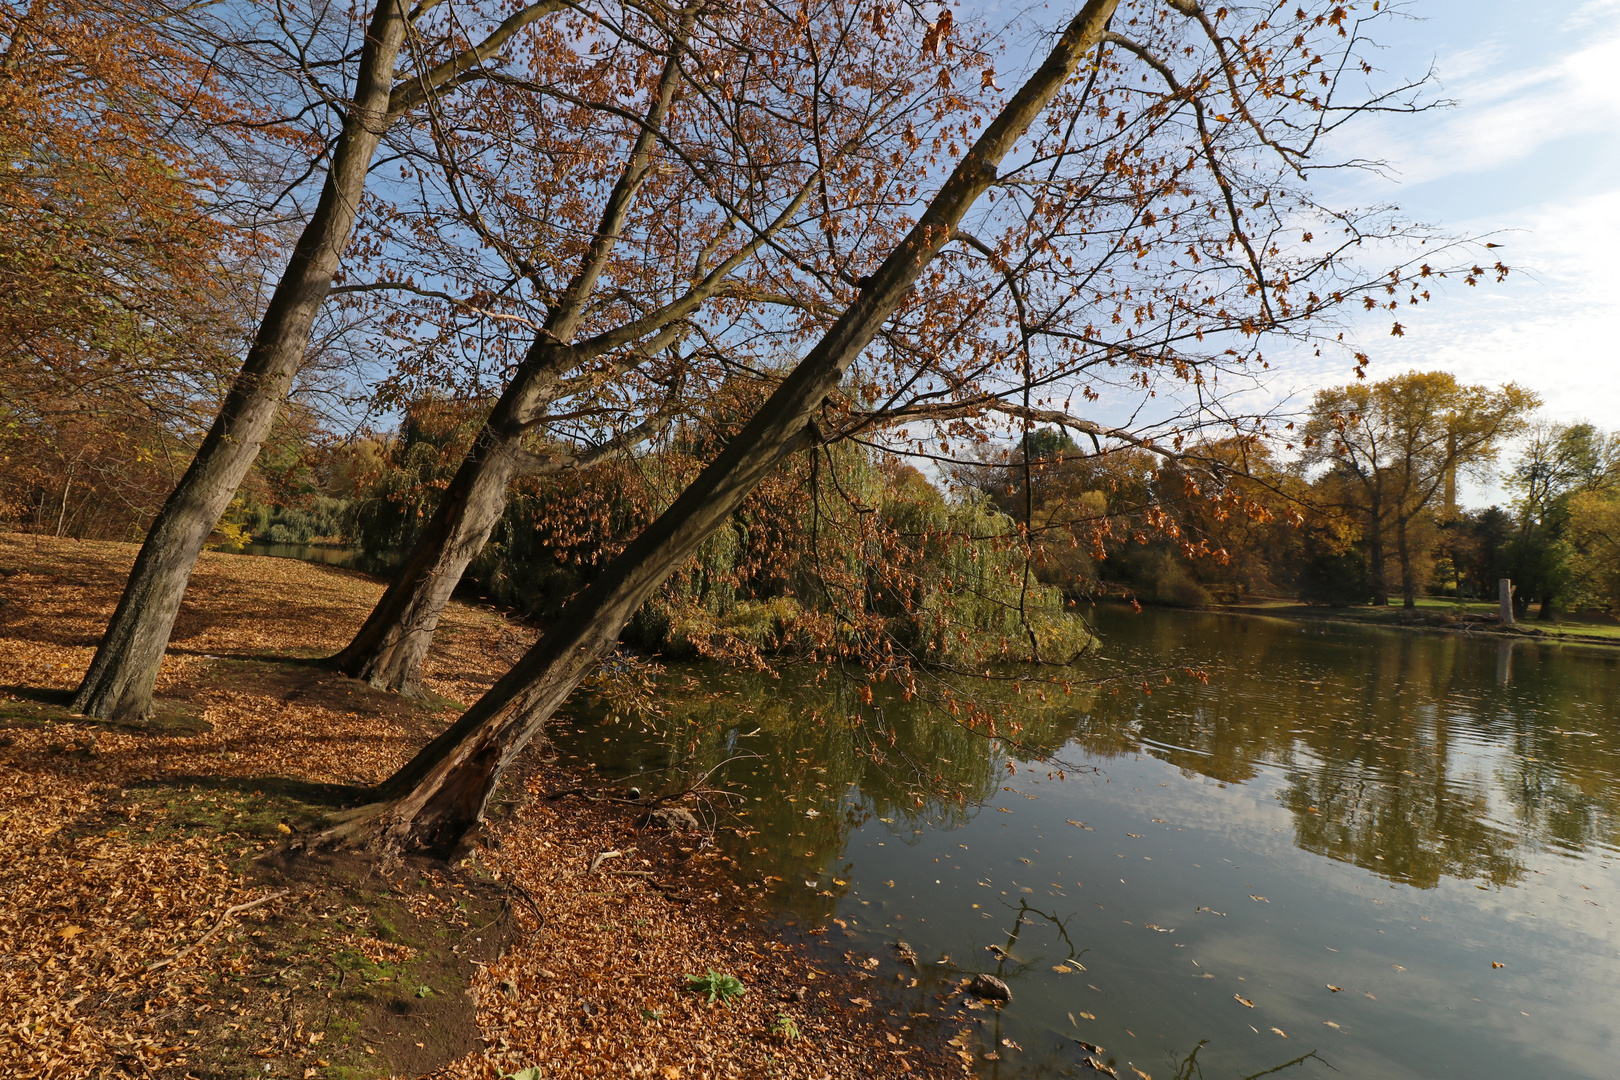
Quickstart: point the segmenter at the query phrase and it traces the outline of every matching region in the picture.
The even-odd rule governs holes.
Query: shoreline
[[[1358,615],[1359,608],[1330,608],[1297,603],[1279,607],[1267,607],[1239,603],[1207,606],[1185,610],[1250,617],[1266,618],[1297,623],[1330,623],[1448,634],[1476,638],[1492,638],[1504,641],[1532,641],[1548,644],[1574,644],[1614,648],[1620,647],[1620,635],[1589,634],[1565,629],[1550,630],[1522,623],[1509,627],[1484,619],[1465,621],[1436,619],[1434,609],[1425,615],[1422,608],[1410,614],[1403,608],[1388,608],[1384,614],[1368,607],[1365,615]]]

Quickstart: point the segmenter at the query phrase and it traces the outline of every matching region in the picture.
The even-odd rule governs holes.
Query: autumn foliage
[[[205,59],[181,47],[120,2],[44,1],[0,7],[0,244],[0,498],[5,516],[47,533],[131,537],[164,499],[217,406],[222,383],[234,366],[252,303],[238,270],[253,240],[215,211],[221,190],[231,183],[230,168],[196,136],[227,121],[232,107],[214,92]]]

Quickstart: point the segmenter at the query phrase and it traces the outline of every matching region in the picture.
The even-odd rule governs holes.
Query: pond
[[[1620,651],[1178,612],[1098,609],[1104,652],[1082,664],[1077,677],[1134,676],[1020,703],[1002,686],[1003,713],[1024,723],[1019,739],[1050,759],[969,732],[916,703],[881,694],[866,708],[836,672],[791,668],[780,679],[711,667],[669,669],[667,714],[656,722],[608,715],[604,705],[577,701],[556,724],[560,751],[627,783],[661,768],[691,778],[723,762],[708,782],[735,795],[715,802],[717,843],[785,932],[825,934],[831,959],[854,959],[874,1000],[925,1030],[931,1017],[968,1017],[974,1066],[985,1077],[1093,1076],[1087,1056],[1128,1077],[1340,1077],[1614,1077],[1620,1073]],[[1013,991],[1005,1008],[967,1010],[953,986],[977,971],[999,975]],[[918,971],[898,963],[897,939],[919,954]],[[1208,683],[1181,673],[1201,666]]]
[[[242,546],[241,554],[279,558],[286,558],[346,568],[356,568],[365,564],[365,555],[360,549],[346,546],[302,543],[280,543],[268,541],[254,541]]]

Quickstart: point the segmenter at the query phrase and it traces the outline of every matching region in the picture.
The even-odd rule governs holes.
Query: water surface
[[[914,1019],[913,1037],[939,1016],[971,1018],[975,1067],[992,1077],[1091,1076],[1081,1039],[1123,1077],[1241,1077],[1496,1078],[1620,1077],[1620,869],[1620,651],[1186,613],[1099,611],[1105,651],[1081,670],[1093,679],[1130,670],[1143,677],[1020,702],[1004,687],[983,692],[1026,748],[966,731],[917,703],[882,694],[866,708],[836,672],[793,669],[779,679],[712,668],[671,669],[669,715],[651,726],[578,701],[558,727],[561,749],[619,778],[669,768],[689,778],[729,759],[710,779],[737,797],[716,802],[718,845],[782,925],[819,932],[870,977],[868,998]],[[1007,1008],[963,1010],[955,984],[978,971],[1000,975],[1014,992]],[[917,973],[897,963],[892,942],[906,940],[924,961]],[[1207,684],[1181,674],[1188,665],[1208,670]]]

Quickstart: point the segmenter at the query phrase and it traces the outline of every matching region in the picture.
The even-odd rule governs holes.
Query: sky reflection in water
[[[879,697],[880,719],[857,732],[842,720],[859,706],[835,677],[814,686],[802,670],[778,680],[705,668],[671,670],[698,680],[655,731],[578,703],[557,732],[561,748],[614,776],[672,765],[691,776],[742,750],[759,756],[726,764],[713,778],[743,797],[716,840],[784,923],[825,928],[835,953],[877,958],[870,997],[906,1011],[961,1012],[938,999],[962,974],[985,970],[1007,979],[1015,998],[1003,1011],[973,1010],[980,1073],[995,1077],[1090,1076],[1075,1038],[1099,1045],[1121,1076],[1245,1078],[1299,1059],[1276,1075],[1322,1077],[1613,1077],[1620,1074],[1620,931],[1615,918],[1620,800],[1620,652],[1182,613],[1099,611],[1106,655],[1088,664],[1091,674],[1202,665],[1212,679],[1078,692],[1035,708],[1007,703],[1026,723],[1021,737],[1062,760],[1043,765],[904,703]],[[924,960],[915,988],[890,945],[905,939]]]

